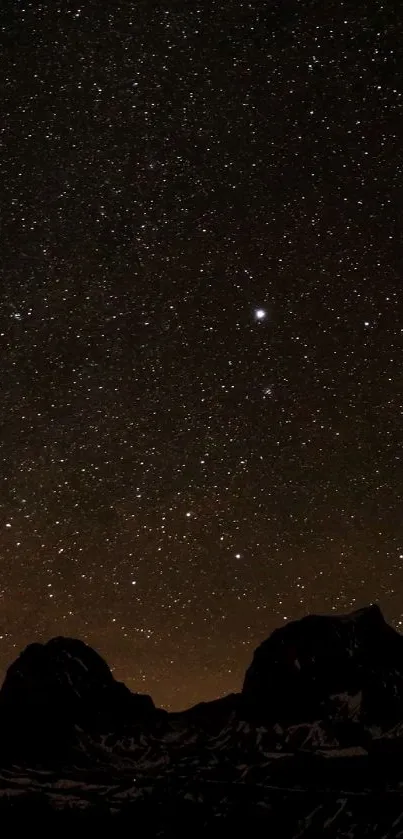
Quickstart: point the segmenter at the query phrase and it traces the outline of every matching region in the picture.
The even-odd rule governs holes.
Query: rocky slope
[[[386,624],[379,609],[373,606],[342,617],[311,616],[278,629],[256,650],[241,693],[198,706],[178,715],[156,710],[150,698],[131,693],[114,679],[102,657],[78,640],[56,638],[44,645],[30,645],[10,668],[0,694],[0,812],[17,823],[28,815],[49,823],[103,825],[110,821],[117,828],[147,822],[147,836],[216,835],[237,829],[262,830],[277,837],[351,836],[403,837],[403,638]]]

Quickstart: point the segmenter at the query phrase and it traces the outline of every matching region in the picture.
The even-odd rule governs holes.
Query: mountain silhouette
[[[29,814],[47,825],[70,824],[123,826],[146,822],[148,836],[214,835],[246,829],[292,838],[322,836],[331,824],[330,836],[348,836],[358,839],[374,826],[385,839],[399,836],[397,825],[403,824],[403,637],[386,623],[379,608],[373,605],[346,615],[311,615],[277,629],[256,649],[240,692],[172,714],[156,708],[150,696],[133,693],[115,678],[100,655],[80,640],[60,637],[29,645],[9,668],[0,693],[0,812],[16,826]]]
[[[123,684],[115,680],[107,664],[100,655],[83,641],[64,637],[56,637],[44,644],[35,643],[28,646],[8,669],[4,683],[0,691],[0,708],[31,705],[38,711],[43,710],[47,712],[52,708],[57,708],[69,717],[76,719],[90,707],[92,714],[106,711],[119,707],[119,711],[129,708],[131,712],[144,716],[153,712],[156,708],[150,696],[134,694]]]
[[[34,643],[29,645],[9,668],[0,692],[0,729],[4,749],[21,757],[25,753],[41,755],[58,753],[74,740],[75,725],[90,731],[114,729],[118,720],[120,729],[126,722],[145,721],[158,713],[150,696],[133,693],[122,683],[115,680],[107,664],[99,654],[81,640],[62,637],[56,637],[44,644]]]
[[[246,673],[243,688],[243,696],[249,700],[262,718],[289,722],[308,721],[326,713],[332,698],[336,695],[354,696],[360,694],[360,717],[363,721],[383,724],[397,721],[403,718],[403,637],[386,623],[378,606],[372,605],[343,616],[326,616],[310,615],[276,630],[256,650],[251,664]]]

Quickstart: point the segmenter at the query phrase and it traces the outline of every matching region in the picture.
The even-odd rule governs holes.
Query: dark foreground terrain
[[[250,831],[251,835],[290,839],[314,837],[403,837],[403,637],[386,624],[378,607],[372,606],[343,617],[309,616],[275,631],[257,650],[245,677],[242,692],[173,715],[155,708],[150,697],[134,694],[114,679],[108,667],[97,653],[80,641],[63,638],[29,646],[10,668],[0,693],[0,816],[17,831],[28,823],[36,829],[106,829],[132,831],[132,836],[231,836]]]

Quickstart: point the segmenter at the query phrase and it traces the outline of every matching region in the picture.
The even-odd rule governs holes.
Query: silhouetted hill
[[[403,818],[403,638],[385,622],[379,608],[374,605],[345,616],[309,616],[276,630],[255,652],[241,692],[173,714],[156,709],[150,697],[132,693],[114,678],[105,661],[82,641],[57,637],[45,644],[31,644],[10,667],[0,694],[0,813],[18,829],[29,816],[40,825],[134,829],[134,825],[147,825],[146,836],[214,836],[246,829],[280,837],[349,836],[356,839],[363,836],[398,837]]]

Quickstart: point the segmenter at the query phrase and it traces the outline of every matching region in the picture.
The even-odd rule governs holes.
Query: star
[[[260,322],[261,321],[265,320],[267,316],[267,313],[265,309],[261,308],[256,308],[254,314],[255,320]]]

